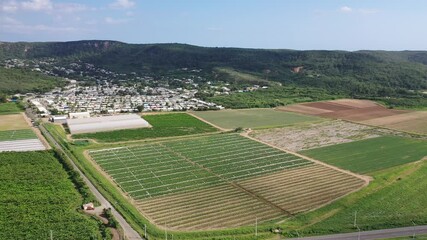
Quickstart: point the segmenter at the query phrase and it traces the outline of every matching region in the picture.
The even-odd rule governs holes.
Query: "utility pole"
[[[165,223],[165,240],[169,239],[168,238],[167,233],[167,228],[166,230],[167,226],[166,221]]]
[[[145,223],[144,225],[144,236],[146,240],[147,238],[146,225]]]
[[[354,216],[354,225],[353,223],[354,227],[357,227],[357,211],[355,211]]]
[[[413,234],[412,238],[415,239],[416,239],[416,228],[415,230],[416,225],[414,221],[412,221],[413,225]]]
[[[255,231],[255,235],[257,238],[257,218],[256,216],[256,220]]]
[[[357,225],[358,233],[358,240],[360,240],[361,236],[361,232],[359,227]]]
[[[54,231],[50,230],[50,239],[53,240],[53,232]]]

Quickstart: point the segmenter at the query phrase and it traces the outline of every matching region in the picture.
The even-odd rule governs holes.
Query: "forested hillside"
[[[95,41],[88,41],[45,43],[0,43],[0,59],[13,58],[24,58],[28,59],[52,57],[64,63],[68,63],[79,60],[120,73],[127,73],[132,72],[156,75],[171,74],[182,68],[201,69],[206,78],[219,81],[221,77],[233,77],[229,70],[242,73],[234,76],[248,79],[252,76],[259,79],[266,79],[279,82],[285,85],[320,88],[325,90],[334,95],[344,95],[349,97],[379,99],[389,103],[391,98],[397,107],[406,99],[427,105],[426,94],[422,93],[427,87],[427,52],[417,52],[405,51],[401,52],[369,51],[348,52],[344,51],[309,51],[225,48],[212,48],[200,47],[182,44],[128,44],[112,41]]]
[[[48,76],[35,72],[29,70],[21,69],[7,69],[0,66],[0,95],[5,94],[25,93],[29,92],[33,92],[40,93],[48,91],[55,87],[62,86],[65,84],[62,79]]]

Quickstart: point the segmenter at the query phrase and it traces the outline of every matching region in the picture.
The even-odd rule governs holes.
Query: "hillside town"
[[[223,107],[213,103],[203,101],[194,97],[198,90],[177,89],[172,90],[162,87],[144,87],[145,94],[140,94],[135,87],[127,87],[121,86],[105,81],[98,85],[94,86],[79,86],[77,81],[71,80],[69,85],[63,88],[57,88],[47,93],[30,98],[31,103],[37,107],[39,114],[44,115],[49,115],[66,114],[74,112],[88,112],[94,115],[101,114],[108,114],[134,112],[165,111],[206,110],[204,109],[222,109]]]

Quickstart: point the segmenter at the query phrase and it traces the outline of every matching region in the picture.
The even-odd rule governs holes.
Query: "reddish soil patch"
[[[310,107],[323,109],[333,111],[340,111],[345,110],[354,109],[354,107],[344,105],[332,102],[316,102],[312,103],[303,104],[304,106],[308,106]]]
[[[405,113],[407,113],[407,111],[397,110],[393,110],[387,109],[381,106],[374,106],[376,107],[360,108],[347,110],[331,112],[331,113],[320,114],[319,116],[327,117],[332,118],[343,119],[353,121],[363,121],[376,118],[391,116],[400,114]]]
[[[337,103],[343,105],[349,106],[355,108],[363,108],[370,107],[381,106],[375,102],[367,100],[346,99],[338,99],[340,100],[329,101],[332,102]]]
[[[314,115],[331,112],[333,111],[328,110],[311,107],[305,105],[299,104],[297,105],[293,105],[282,107],[278,107],[277,110],[282,111],[288,111],[305,114]]]
[[[280,109],[281,110],[301,113],[336,119],[341,119],[358,122],[362,121],[366,121],[372,119],[385,117],[397,115],[410,112],[409,111],[397,110],[388,109],[372,101],[365,100],[343,99],[331,101],[318,102],[299,104],[288,106]]]

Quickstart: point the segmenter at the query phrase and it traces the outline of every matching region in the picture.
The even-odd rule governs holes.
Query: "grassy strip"
[[[7,103],[0,103],[0,115],[13,114],[19,113],[23,111],[23,107],[19,103],[9,102]]]
[[[20,140],[37,139],[37,135],[30,129],[23,129],[21,130],[14,130],[0,131],[0,141],[9,141]]]
[[[301,153],[335,166],[355,172],[364,173],[372,172],[420,160],[427,155],[427,141],[423,140],[393,136],[384,136],[381,137],[340,144],[303,151]]]

